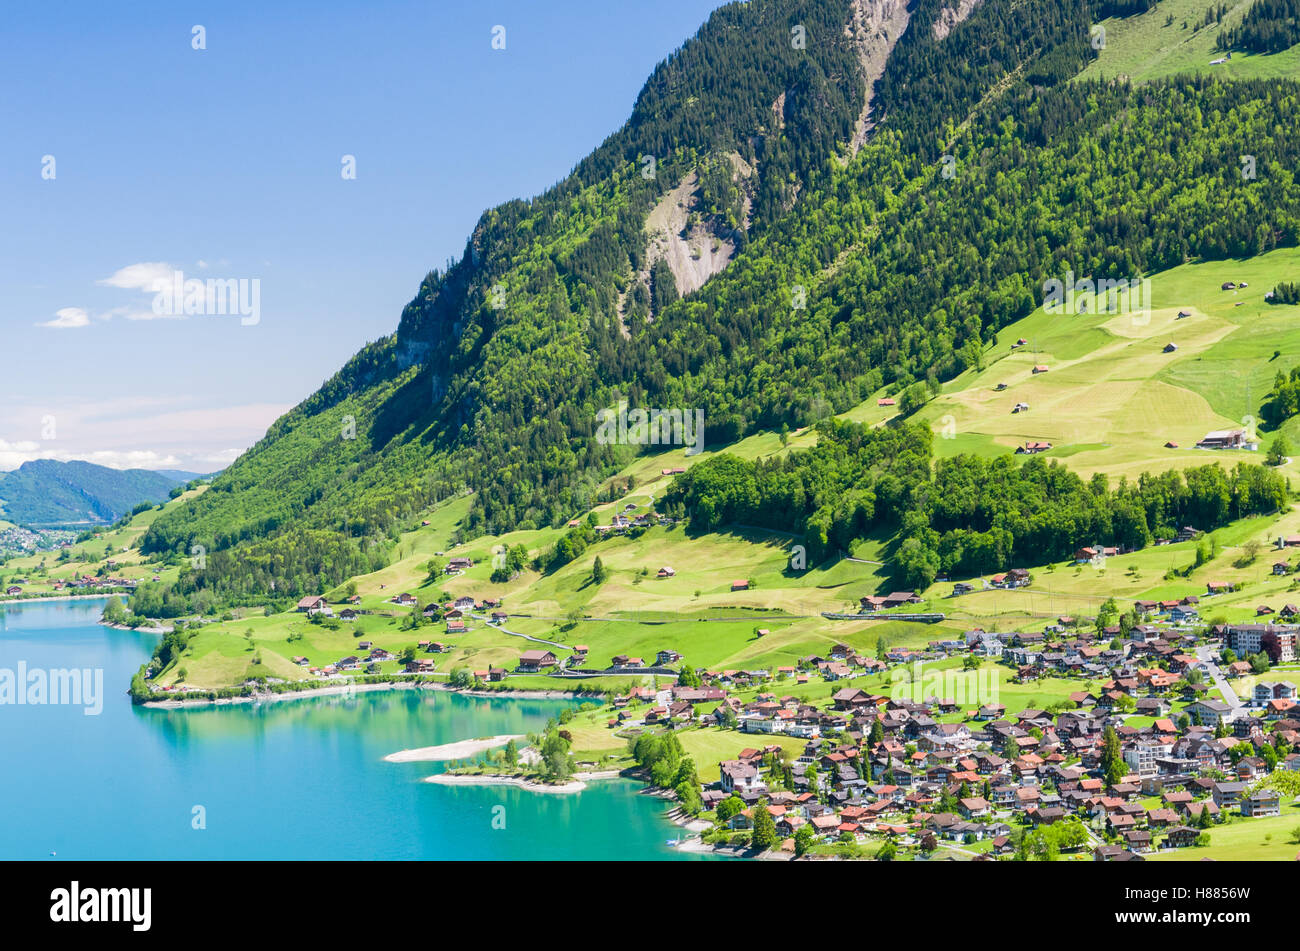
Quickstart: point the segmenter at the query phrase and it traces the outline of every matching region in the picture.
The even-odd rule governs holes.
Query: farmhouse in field
[[[1196,444],[1198,449],[1240,449],[1246,447],[1246,439],[1244,430],[1222,430],[1220,431],[1211,431]]]
[[[1036,454],[1053,449],[1053,443],[1042,441],[1032,441],[1024,444],[1016,449],[1016,454]]]
[[[556,655],[548,650],[530,650],[521,654],[519,661],[519,670],[527,672],[536,672],[557,665]]]
[[[332,610],[323,596],[309,596],[303,598],[298,602],[297,610],[306,613],[310,616],[320,614],[327,616],[332,616]]]

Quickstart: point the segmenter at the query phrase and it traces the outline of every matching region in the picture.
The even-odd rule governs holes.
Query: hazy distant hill
[[[52,460],[39,460],[26,463],[13,472],[0,473],[0,511],[7,520],[29,526],[82,523],[111,523],[139,504],[165,500],[172,489],[192,479],[189,473],[162,473],[139,469],[118,470],[83,462],[60,462]]]

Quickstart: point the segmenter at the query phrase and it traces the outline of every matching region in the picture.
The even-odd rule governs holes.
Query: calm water
[[[102,714],[86,717],[79,706],[0,706],[0,859],[120,859],[440,859],[653,859],[681,857],[663,843],[680,831],[663,819],[664,805],[629,780],[600,781],[578,795],[537,794],[515,788],[443,787],[419,781],[442,764],[382,762],[390,752],[480,736],[535,731],[565,706],[565,702],[472,698],[442,693],[389,692],[177,711],[134,708],[125,693],[131,675],[154,648],[155,635],[110,630],[97,625],[100,601],[0,606],[0,668],[102,667],[105,693]],[[206,809],[206,829],[192,829],[194,806]],[[494,806],[504,806],[505,830],[493,829]]]

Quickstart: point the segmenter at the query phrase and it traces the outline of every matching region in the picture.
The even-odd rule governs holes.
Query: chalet
[[[975,590],[973,585],[961,582],[954,584],[952,594],[953,597],[959,596],[970,593]]]
[[[1177,351],[1178,348],[1176,344],[1171,342],[1166,344],[1162,351],[1165,353],[1169,353]]]
[[[669,566],[664,566],[659,569],[657,573],[657,578],[670,578],[675,576],[675,570]]]
[[[1093,852],[1094,861],[1110,862],[1145,861],[1143,857],[1132,850],[1116,845],[1102,845],[1095,848]]]
[[[355,621],[359,616],[359,612],[352,608],[344,608],[338,613],[338,618],[343,621]]]
[[[1018,414],[1022,412],[1027,412],[1030,408],[1028,403],[1020,402],[1013,407],[1012,414]]]
[[[529,672],[536,672],[546,668],[555,666],[557,662],[556,654],[548,650],[531,650],[523,653],[519,659],[519,670]]]
[[[1035,365],[1032,369],[1032,373],[1036,374],[1048,372],[1049,367],[1046,365]]]
[[[1221,808],[1238,804],[1248,789],[1248,783],[1237,781],[1215,781],[1212,790],[1212,798],[1215,804]]]
[[[1289,681],[1263,681],[1255,684],[1254,696],[1257,701],[1265,701],[1271,699],[1297,699],[1298,695],[1296,685]]]
[[[916,592],[893,592],[885,596],[868,596],[860,599],[861,608],[868,612],[880,609],[886,609],[911,604],[921,603],[922,599]]]
[[[739,591],[744,591],[749,589],[749,581],[741,579],[732,581],[730,590],[734,592]]]
[[[1232,711],[1232,707],[1221,701],[1210,699],[1202,699],[1189,704],[1184,710],[1194,722],[1204,725],[1215,725],[1230,718]]]
[[[1177,826],[1167,832],[1163,844],[1168,847],[1175,848],[1184,848],[1194,846],[1200,834],[1197,829],[1187,826]]]
[[[1288,562],[1275,562],[1272,567],[1272,574],[1281,576],[1288,574],[1290,570]]]
[[[412,606],[418,603],[416,597],[409,593],[402,593],[390,599],[392,603],[403,606]]]
[[[16,585],[12,585],[6,589],[6,595],[20,595],[23,589],[21,587]],[[304,610],[300,604],[299,610]]]
[[[497,667],[490,667],[487,673],[487,678],[489,682],[502,682],[507,678],[508,672],[506,669]]]
[[[891,407],[896,405],[896,399],[889,397],[879,398],[876,404],[880,407]]]
[[[1276,789],[1264,788],[1240,799],[1240,811],[1243,816],[1252,817],[1260,817],[1279,816],[1281,803],[1280,795]]]
[[[682,655],[677,651],[668,649],[664,649],[657,652],[655,666],[665,666],[669,664],[676,663],[682,659]]]
[[[318,596],[309,596],[301,599],[297,605],[297,610],[308,614],[309,616],[319,614],[329,616],[332,612],[324,597]]]
[[[1206,449],[1240,449],[1246,447],[1246,436],[1244,430],[1221,430],[1219,431],[1211,431],[1196,444],[1197,448]]]

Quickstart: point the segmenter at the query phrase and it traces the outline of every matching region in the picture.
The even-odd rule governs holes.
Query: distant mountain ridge
[[[6,520],[31,527],[41,527],[57,525],[108,524],[127,514],[139,503],[165,501],[173,488],[196,477],[188,473],[174,472],[163,473],[140,469],[119,470],[79,461],[38,460],[25,463],[16,470],[0,474],[0,512]]]

